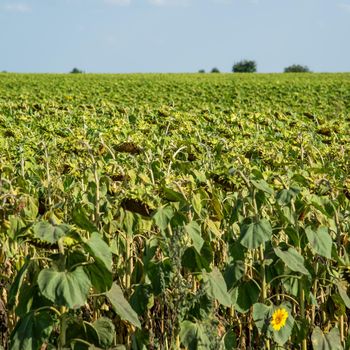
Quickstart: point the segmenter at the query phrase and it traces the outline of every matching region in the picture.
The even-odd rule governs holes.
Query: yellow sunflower
[[[288,313],[286,309],[282,308],[280,308],[275,311],[272,316],[271,324],[274,330],[278,331],[283,327],[285,326],[287,318],[288,318]]]

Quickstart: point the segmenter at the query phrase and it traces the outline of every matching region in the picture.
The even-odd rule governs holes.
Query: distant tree
[[[251,60],[243,60],[234,64],[232,70],[235,73],[253,73],[257,71],[257,65],[255,61]]]
[[[217,67],[213,67],[215,68],[212,68],[211,73],[220,73],[219,69]]]
[[[85,73],[83,71],[75,67],[75,69],[74,67],[70,73],[73,74],[80,74]]]
[[[201,69],[197,72],[200,73],[205,73],[205,70],[203,69]]]
[[[293,65],[286,67],[284,70],[285,73],[290,73],[288,72],[297,73],[303,73],[310,72],[310,70],[307,66],[303,66],[298,64],[293,64]]]

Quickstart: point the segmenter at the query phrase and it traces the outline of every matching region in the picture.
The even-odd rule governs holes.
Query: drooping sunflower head
[[[287,318],[288,318],[288,312],[287,310],[283,308],[278,308],[280,309],[275,310],[272,316],[271,324],[274,330],[279,331],[281,328],[285,326]]]

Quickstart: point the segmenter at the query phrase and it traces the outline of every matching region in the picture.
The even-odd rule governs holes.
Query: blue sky
[[[75,66],[87,72],[107,72],[116,73],[139,72],[197,72],[200,68],[209,71],[215,66],[222,72],[231,71],[233,63],[243,59],[254,59],[257,63],[259,72],[282,72],[284,67],[296,63],[309,66],[314,72],[333,72],[350,71],[350,0],[17,0],[0,0],[0,70],[19,72],[68,72]]]

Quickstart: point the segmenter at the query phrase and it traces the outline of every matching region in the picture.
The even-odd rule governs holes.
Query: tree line
[[[245,59],[235,63],[232,68],[232,72],[237,73],[253,73],[257,72],[257,65],[256,61],[252,60],[247,60]],[[298,64],[294,64],[285,68],[284,67],[284,72],[287,73],[302,73],[311,72],[309,68],[305,66]],[[75,74],[81,74],[85,72],[75,67],[70,72],[70,73]],[[215,68],[212,68],[211,73],[220,73],[220,71],[217,67],[213,67]],[[198,73],[205,73],[205,69],[201,69]]]
[[[256,61],[252,60],[247,60],[245,59],[235,63],[232,68],[232,72],[237,73],[253,73],[257,72],[257,65]],[[287,73],[302,73],[311,72],[309,68],[309,67],[298,64],[294,64],[285,68],[284,67],[284,72]],[[214,67],[211,71],[211,73],[220,73],[220,70],[216,67]],[[198,73],[205,73],[205,69],[201,69]]]

